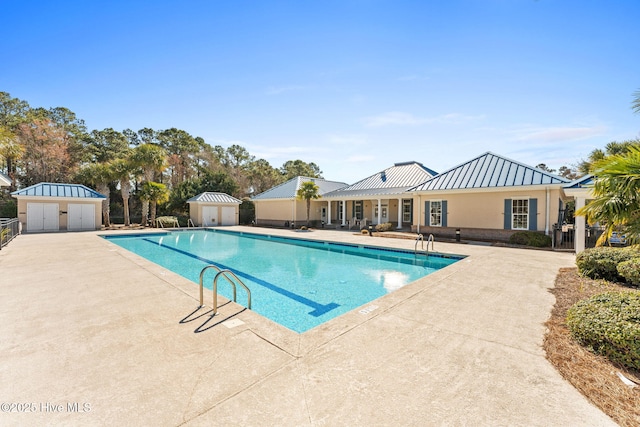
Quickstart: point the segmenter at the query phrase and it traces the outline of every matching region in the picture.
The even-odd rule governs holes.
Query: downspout
[[[549,225],[550,219],[550,191],[549,187],[546,187],[546,199],[545,220],[545,235],[549,236],[550,227],[550,223]]]

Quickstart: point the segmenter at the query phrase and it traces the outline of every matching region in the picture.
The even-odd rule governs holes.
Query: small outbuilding
[[[243,202],[225,193],[215,192],[204,192],[187,200],[190,209],[190,220],[197,226],[226,226],[239,224],[239,205]]]
[[[48,232],[64,230],[71,231],[101,230],[102,216],[101,203],[107,197],[83,185],[76,184],[40,183],[11,193],[12,197],[17,198],[18,218],[25,232]]]

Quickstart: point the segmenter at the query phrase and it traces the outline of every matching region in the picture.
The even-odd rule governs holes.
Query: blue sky
[[[609,142],[640,137],[640,115],[630,110],[633,93],[640,88],[640,25],[640,3],[636,0],[599,1],[583,0],[458,0],[436,1],[370,0],[310,1],[32,1],[2,1],[0,89],[29,102],[32,107],[68,107],[92,129],[181,128],[213,145],[239,144],[277,168],[287,160],[300,159],[320,165],[324,178],[351,183],[401,161],[416,160],[439,173],[489,150],[533,166],[542,162],[553,168],[573,164]]]

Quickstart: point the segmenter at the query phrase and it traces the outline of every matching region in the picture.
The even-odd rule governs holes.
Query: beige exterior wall
[[[68,217],[67,213],[69,204],[86,204],[95,205],[95,229],[100,231],[102,224],[102,199],[97,199],[89,201],[85,199],[73,199],[49,197],[21,197],[17,199],[18,219],[22,225],[22,229],[28,232],[27,225],[27,203],[39,203],[56,204],[58,205],[59,219],[59,231],[66,231],[68,228]]]
[[[452,192],[448,193],[443,192],[424,194],[414,197],[414,224],[425,226],[425,201],[447,200],[447,227],[460,228],[495,229],[504,230],[504,200],[520,198],[537,199],[537,231],[545,231],[546,227],[551,227],[557,220],[559,207],[560,187],[550,188],[548,192],[549,205],[547,210],[547,189],[529,187],[524,189],[501,191]]]
[[[254,200],[256,221],[258,225],[284,226],[284,222],[294,222],[301,225],[306,223],[306,202],[301,200],[284,199],[282,200]],[[320,199],[311,202],[310,216],[310,220],[321,220],[321,208],[328,204]]]
[[[239,204],[233,203],[224,204],[220,204],[200,202],[191,202],[190,204],[189,202],[190,218],[196,226],[204,226],[203,215],[203,206],[212,206],[217,207],[217,215],[218,223],[214,225],[220,225],[222,222],[222,207],[233,207],[235,212],[235,221],[233,225],[238,225],[239,221]]]

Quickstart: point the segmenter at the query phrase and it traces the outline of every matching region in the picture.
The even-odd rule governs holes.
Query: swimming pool
[[[424,276],[454,263],[464,257],[419,254],[409,251],[348,244],[307,240],[215,229],[194,230],[102,237],[196,283],[203,268],[212,264],[235,273],[251,290],[252,310],[294,331],[301,333],[406,285]],[[220,280],[217,292],[231,299],[231,286]],[[210,289],[215,272],[211,271],[205,277],[205,286]],[[238,303],[245,304],[245,293],[238,287]]]

